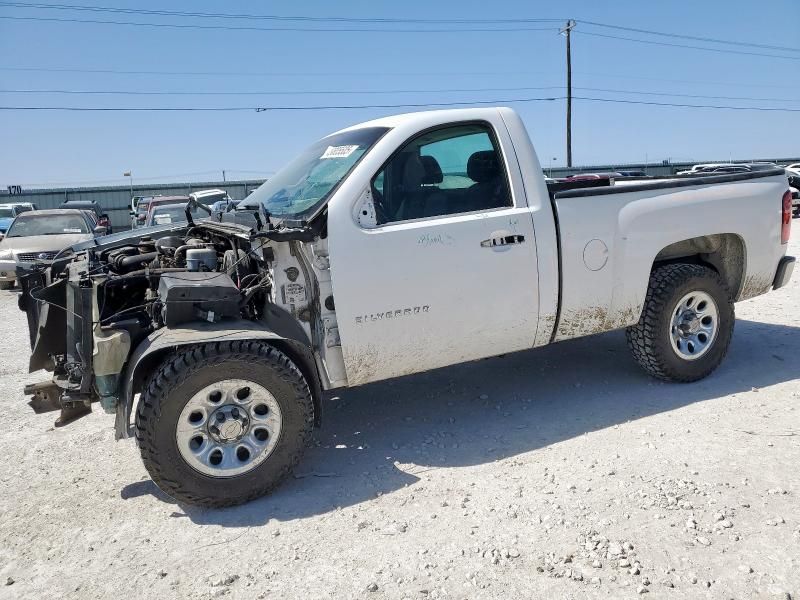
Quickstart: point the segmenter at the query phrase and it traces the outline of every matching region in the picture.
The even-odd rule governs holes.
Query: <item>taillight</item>
[[[783,196],[782,201],[782,215],[781,238],[781,244],[786,244],[789,240],[791,231],[792,211],[792,194],[790,190],[787,190]]]

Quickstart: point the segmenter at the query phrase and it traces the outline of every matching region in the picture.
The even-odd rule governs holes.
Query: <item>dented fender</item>
[[[321,415],[321,384],[310,343],[304,332],[298,328],[293,331],[287,328],[275,327],[280,333],[258,322],[243,320],[229,321],[215,323],[197,322],[187,323],[185,327],[159,329],[153,332],[133,350],[124,368],[119,401],[117,405],[115,423],[115,436],[117,440],[132,437],[131,418],[134,396],[143,390],[147,378],[166,355],[184,346],[221,341],[244,340],[263,340],[272,343],[295,363],[306,378],[314,400],[315,422],[318,426]]]

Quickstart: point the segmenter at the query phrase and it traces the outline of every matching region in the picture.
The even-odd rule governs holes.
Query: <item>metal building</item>
[[[31,202],[41,209],[58,208],[64,201],[71,200],[96,201],[110,217],[113,228],[118,231],[130,227],[130,216],[131,196],[174,195],[186,195],[195,191],[214,188],[226,190],[231,198],[238,200],[244,198],[253,190],[260,186],[263,180],[240,180],[236,181],[179,183],[125,186],[86,187],[42,189],[29,190],[16,188],[12,186],[7,190],[0,191],[0,203],[13,202]]]

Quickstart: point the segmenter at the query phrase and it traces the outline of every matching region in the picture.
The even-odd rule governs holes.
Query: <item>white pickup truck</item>
[[[506,107],[416,113],[385,118],[344,129],[313,144],[232,211],[194,222],[187,204],[188,223],[109,236],[74,246],[71,254],[48,267],[20,274],[33,347],[30,369],[52,369],[53,379],[26,388],[37,411],[61,409],[60,426],[88,412],[93,401],[115,414],[118,437],[127,436],[137,393],[135,433],[144,463],[157,485],[178,500],[214,507],[240,503],[266,493],[293,469],[321,416],[323,390],[388,379],[625,327],[633,356],[650,375],[670,381],[691,382],[707,376],[723,361],[734,329],[734,303],[787,284],[795,259],[785,256],[791,221],[791,198],[783,169],[739,174],[546,184],[534,148],[518,115]]]

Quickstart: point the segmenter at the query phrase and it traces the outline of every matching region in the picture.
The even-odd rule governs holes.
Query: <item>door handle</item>
[[[526,240],[523,235],[516,234],[512,235],[491,238],[480,242],[480,246],[486,248],[490,248],[522,243]]]

